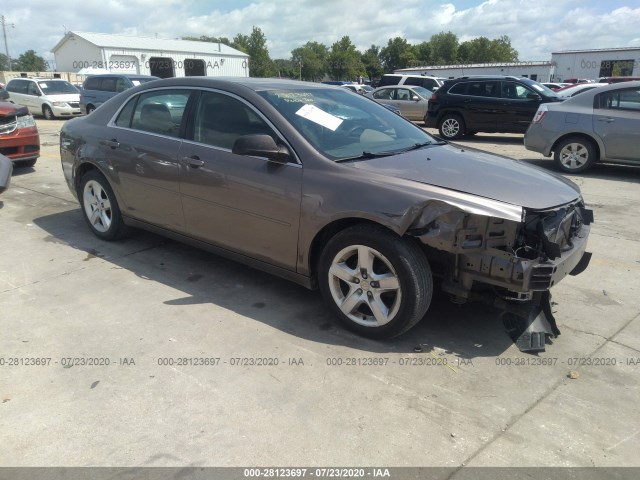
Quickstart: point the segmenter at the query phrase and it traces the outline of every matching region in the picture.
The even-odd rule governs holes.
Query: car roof
[[[303,90],[310,89],[333,89],[341,91],[345,90],[341,86],[293,80],[251,77],[175,77],[147,82],[144,87],[171,86],[214,87],[225,87],[242,86],[257,92],[259,91],[283,89]]]
[[[631,88],[640,88],[640,81],[631,81],[627,82],[608,84],[604,84],[604,86],[591,89],[578,95],[568,98],[562,102],[551,104],[546,104],[553,108],[560,108],[564,110],[563,106],[581,106],[585,107],[593,105],[593,100],[595,96],[605,92]]]

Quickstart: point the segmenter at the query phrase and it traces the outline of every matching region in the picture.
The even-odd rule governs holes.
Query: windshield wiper
[[[385,152],[375,153],[367,151],[363,151],[361,155],[350,157],[343,158],[335,160],[336,163],[363,160],[385,157],[394,154],[390,152]]]

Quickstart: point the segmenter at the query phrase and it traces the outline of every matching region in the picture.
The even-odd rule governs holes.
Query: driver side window
[[[255,134],[265,134],[270,136],[278,143],[278,137],[265,121],[244,103],[232,97],[223,94],[211,92],[202,92],[196,112],[193,137],[194,141],[225,149],[231,150],[236,139],[241,136]]]

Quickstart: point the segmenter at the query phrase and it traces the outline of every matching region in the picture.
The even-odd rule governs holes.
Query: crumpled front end
[[[545,210],[523,209],[521,221],[469,213],[443,202],[435,202],[427,206],[406,232],[423,242],[431,262],[436,265],[434,269],[442,278],[442,289],[453,296],[455,301],[463,302],[469,299],[482,299],[502,308],[505,326],[522,351],[544,351],[544,338],[558,335],[559,331],[551,314],[549,289],[569,274],[576,275],[587,269],[591,254],[585,251],[593,217],[592,211],[587,209],[580,198],[573,202]]]

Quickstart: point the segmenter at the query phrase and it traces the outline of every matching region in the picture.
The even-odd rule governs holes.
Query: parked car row
[[[46,78],[14,78],[8,82],[5,89],[0,89],[0,100],[7,100],[27,107],[31,115],[42,115],[45,119],[66,118],[90,113],[107,100],[131,87],[150,81],[158,79],[158,77],[142,75],[112,74],[91,75],[85,80],[81,89],[79,89],[66,80]]]

